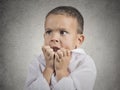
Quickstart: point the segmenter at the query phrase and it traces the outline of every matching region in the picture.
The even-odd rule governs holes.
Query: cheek
[[[63,39],[62,44],[64,48],[69,49],[74,49],[75,45],[74,39],[72,38],[65,38],[67,39]]]
[[[44,37],[44,43],[45,45],[49,45],[49,39]]]

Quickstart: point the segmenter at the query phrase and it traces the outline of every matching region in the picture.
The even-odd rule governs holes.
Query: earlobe
[[[79,39],[80,39],[80,43],[84,43],[83,42],[85,38],[83,34],[80,34]]]
[[[85,36],[82,34],[78,34],[78,38],[77,36],[78,40],[78,44],[77,47],[82,46],[80,45],[84,42]]]

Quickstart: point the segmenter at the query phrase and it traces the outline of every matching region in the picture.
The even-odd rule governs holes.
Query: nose
[[[58,40],[56,39],[52,39],[51,42],[58,42]]]
[[[53,33],[51,37],[51,42],[59,42],[59,35],[57,33]]]

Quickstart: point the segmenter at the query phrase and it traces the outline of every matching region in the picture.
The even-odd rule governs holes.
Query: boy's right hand
[[[53,62],[54,58],[54,53],[52,48],[49,47],[51,46],[43,46],[42,49],[45,59],[46,63],[45,71],[44,69],[43,74],[44,77],[47,81],[50,86],[50,83],[51,77],[54,71],[54,67],[53,64],[54,66]]]
[[[48,68],[54,70],[53,66],[54,54],[55,54],[52,48],[49,47],[51,46],[43,46],[42,49],[43,53],[45,57],[46,63],[46,68]]]

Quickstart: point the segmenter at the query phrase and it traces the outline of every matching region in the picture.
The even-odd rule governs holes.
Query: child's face
[[[76,19],[69,16],[61,15],[56,15],[52,14],[48,16],[45,22],[45,28],[44,41],[45,39],[44,43],[52,48],[59,48],[57,49],[63,48],[68,49],[70,50],[75,49],[76,46],[80,46],[77,44],[80,44],[80,36],[79,38],[77,32],[77,28],[78,26],[77,21]]]

